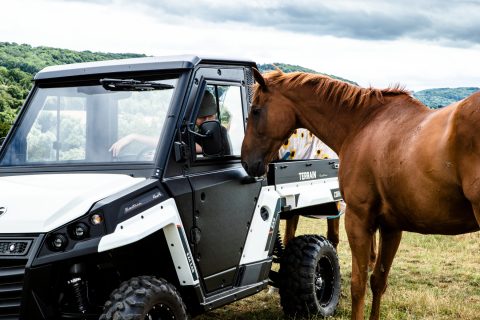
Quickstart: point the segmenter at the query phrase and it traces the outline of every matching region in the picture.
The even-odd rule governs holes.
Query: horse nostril
[[[255,161],[252,163],[250,163],[250,167],[246,161],[242,161],[241,163],[247,174],[253,177],[258,177],[264,174],[265,172],[263,163],[260,159],[259,161]]]

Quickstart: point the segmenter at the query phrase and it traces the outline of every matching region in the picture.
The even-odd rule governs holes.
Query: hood
[[[94,203],[106,197],[129,187],[146,179],[142,178],[133,178],[127,175],[113,174],[43,174],[39,175],[25,175],[0,177],[0,234],[17,233],[42,233],[51,231],[87,213]]]

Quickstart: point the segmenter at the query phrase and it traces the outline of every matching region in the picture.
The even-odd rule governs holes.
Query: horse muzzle
[[[245,161],[242,161],[242,165],[245,170],[250,176],[255,177],[259,177],[264,175],[266,171],[264,163],[262,161],[258,160],[258,161],[249,162]]]

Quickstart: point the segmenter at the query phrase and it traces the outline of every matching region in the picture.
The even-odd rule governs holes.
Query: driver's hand
[[[135,134],[130,134],[120,139],[116,142],[110,147],[109,152],[112,152],[112,156],[115,157],[117,157],[120,153],[123,148],[135,140],[134,135]]]
[[[197,143],[195,143],[196,151],[197,154],[201,154],[203,151],[201,146]]]

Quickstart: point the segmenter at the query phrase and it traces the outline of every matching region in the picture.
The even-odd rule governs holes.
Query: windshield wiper
[[[173,89],[174,87],[173,85],[161,83],[150,81],[142,81],[131,79],[118,79],[104,78],[99,81],[106,90],[115,91],[139,91],[158,90]]]

